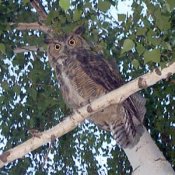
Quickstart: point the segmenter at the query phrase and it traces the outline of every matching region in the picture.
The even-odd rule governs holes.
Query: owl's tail
[[[143,126],[138,120],[136,124],[134,119],[134,121],[133,122],[133,117],[129,116],[130,115],[125,109],[125,114],[121,123],[114,123],[110,125],[110,129],[115,140],[118,145],[125,149],[126,148],[132,148],[137,144],[140,139],[140,138],[144,131]]]
[[[121,117],[120,123],[118,122],[112,124],[110,128],[112,132],[113,136],[117,143],[119,145],[123,148],[131,148],[135,146],[138,142],[144,131],[143,125],[142,125],[145,113],[146,113],[146,109],[145,106],[146,100],[139,94],[134,94],[131,96],[123,102],[122,107],[123,105],[123,111],[120,117]]]

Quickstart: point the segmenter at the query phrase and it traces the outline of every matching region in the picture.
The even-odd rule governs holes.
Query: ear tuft
[[[85,29],[84,25],[80,25],[82,26],[79,26],[75,28],[73,33],[78,35],[82,35],[85,31]]]
[[[48,36],[47,35],[44,39],[44,43],[47,44],[49,44],[53,42],[53,39]]]

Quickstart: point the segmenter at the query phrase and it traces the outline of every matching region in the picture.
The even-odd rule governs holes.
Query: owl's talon
[[[83,101],[85,102],[81,102],[79,106],[82,107],[88,104],[89,102],[87,104],[87,101]]]

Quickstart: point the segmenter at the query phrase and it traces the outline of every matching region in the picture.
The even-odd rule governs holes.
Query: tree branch
[[[34,22],[32,23],[20,23],[16,24],[14,23],[10,23],[11,26],[16,25],[15,29],[16,28],[18,30],[38,30],[43,32],[47,34],[51,34],[53,31],[54,30],[49,27],[43,24],[39,24],[38,22]]]
[[[39,21],[40,19],[42,21],[47,19],[47,14],[43,6],[42,5],[40,0],[30,0],[30,2],[33,8],[36,10],[39,17]]]
[[[31,46],[23,46],[25,47],[15,48],[14,51],[15,54],[26,52],[32,51],[37,52],[41,51],[39,52],[45,52],[46,51],[43,47]]]
[[[53,138],[58,138],[72,130],[81,122],[90,115],[105,108],[112,104],[120,103],[122,102],[128,97],[138,91],[142,89],[155,84],[159,81],[163,79],[169,78],[169,76],[175,73],[175,62],[170,65],[162,70],[156,69],[152,72],[151,72],[139,77],[138,78],[107,94],[97,99],[83,107],[77,110],[74,115],[68,117],[57,125],[50,129],[41,133],[40,133],[38,137],[33,137],[25,142],[7,151],[1,155],[0,156],[0,167],[2,167],[6,164],[13,161],[14,160],[22,157],[28,153],[49,142],[53,140]]]

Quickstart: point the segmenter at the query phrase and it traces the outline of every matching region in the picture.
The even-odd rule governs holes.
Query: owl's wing
[[[114,68],[114,66],[112,66],[104,59],[103,55],[97,54],[91,51],[90,51],[83,49],[75,54],[78,56],[76,57],[84,71],[85,71],[87,75],[89,75],[92,80],[96,83],[101,85],[105,88],[107,92],[109,92],[121,86],[125,83],[121,76]],[[139,94],[135,94],[126,99],[123,103],[124,108],[126,109],[131,116],[133,115],[142,123],[146,111],[145,106],[145,99],[141,96]]]
[[[94,53],[87,50],[83,50],[82,48],[82,51],[77,53],[77,59],[80,63],[81,66],[86,73],[86,74],[90,76],[90,78],[94,80],[94,82],[103,86],[108,92],[113,90],[119,87],[124,84],[124,82],[119,74],[117,74],[116,70],[114,70],[113,66],[112,66],[104,59],[103,55]]]

